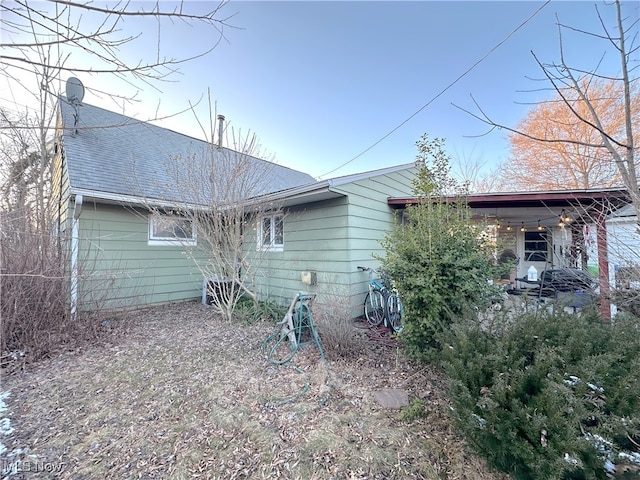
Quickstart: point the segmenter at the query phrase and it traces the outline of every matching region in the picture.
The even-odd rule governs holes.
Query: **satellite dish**
[[[74,77],[70,77],[66,83],[66,95],[69,102],[73,104],[82,102],[84,95],[85,91],[84,87],[82,83],[79,79]]]

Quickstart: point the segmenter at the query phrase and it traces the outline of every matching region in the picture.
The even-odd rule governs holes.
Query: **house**
[[[339,299],[352,316],[360,315],[368,278],[356,268],[361,265],[376,266],[374,255],[385,255],[380,242],[398,219],[400,211],[417,200],[412,195],[412,181],[417,169],[412,163],[317,182],[308,174],[229,149],[206,142],[94,106],[60,100],[54,159],[53,198],[58,206],[58,231],[68,241],[71,308],[121,308],[202,298],[203,273],[198,264],[207,253],[199,250],[197,232],[183,219],[171,214],[176,203],[196,208],[208,205],[212,195],[220,194],[204,187],[229,188],[235,184],[228,173],[239,165],[247,171],[260,173],[240,191],[227,190],[226,197],[277,204],[283,213],[255,219],[248,248],[266,247],[266,253],[256,272],[256,289],[261,299],[269,299],[285,305],[301,289]],[[589,269],[598,275],[604,295],[618,273],[637,267],[638,259],[621,253],[625,246],[639,245],[626,191],[618,189],[534,192],[478,194],[469,196],[469,204],[477,219],[491,219],[495,227],[499,257],[504,254],[515,262],[509,282],[521,287],[530,267],[543,270],[573,267]],[[626,253],[639,251],[632,246]]]
[[[206,142],[88,104],[61,99],[55,141],[53,196],[57,203],[60,235],[69,241],[72,310],[101,307],[121,308],[200,298],[202,294],[203,275],[197,264],[207,253],[197,249],[199,239],[194,228],[171,211],[176,202],[196,209],[206,205],[214,193],[210,187],[229,188],[234,184],[230,171],[237,166],[241,156],[244,171],[261,173],[243,194],[251,199],[278,204],[284,213],[258,219],[253,225],[253,241],[247,242],[250,249],[264,241],[268,251],[255,276],[259,297],[285,304],[300,290],[340,296],[351,315],[360,315],[368,278],[356,268],[360,265],[375,265],[374,254],[384,254],[380,242],[395,220],[394,206],[388,203],[388,197],[409,196],[416,166],[408,164],[318,182],[308,174]],[[239,195],[239,191],[227,193],[229,199]],[[224,182],[206,181],[223,177]]]
[[[628,205],[617,212],[607,220],[607,233],[608,259],[611,266],[609,270],[609,280],[611,285],[622,292],[626,292],[633,298],[640,298],[640,238],[638,218],[632,205]]]
[[[602,304],[603,316],[610,316],[608,300],[610,286],[615,283],[614,270],[610,265],[640,265],[639,249],[640,239],[636,230],[635,216],[631,215],[630,197],[625,189],[603,189],[472,194],[468,198],[468,203],[476,220],[489,221],[494,227],[499,259],[503,256],[513,262],[513,269],[509,280],[514,287],[527,287],[525,279],[530,268],[535,268],[537,272],[554,269],[577,268],[590,271],[598,280],[600,291],[605,300]],[[418,201],[415,197],[395,197],[388,200],[390,206],[401,209]]]

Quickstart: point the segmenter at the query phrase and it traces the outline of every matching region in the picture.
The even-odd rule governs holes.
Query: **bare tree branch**
[[[3,14],[0,20],[4,39],[0,45],[4,52],[0,55],[0,59],[5,65],[5,71],[25,64],[40,69],[52,69],[57,72],[80,73],[107,73],[119,75],[130,75],[148,85],[147,80],[167,80],[169,76],[176,72],[179,65],[207,55],[217,47],[224,37],[223,30],[229,17],[223,19],[219,14],[227,2],[223,1],[205,13],[192,12],[195,4],[190,4],[188,9],[184,3],[174,9],[163,11],[158,2],[150,9],[140,8],[132,9],[129,2],[121,2],[113,7],[99,7],[90,2],[51,0],[43,4],[56,7],[56,12],[50,12],[32,5],[28,0],[0,4]],[[158,48],[155,59],[125,63],[119,53],[120,48],[140,38],[143,31],[133,35],[124,33],[121,27],[124,17],[136,17],[154,19],[158,21],[157,43],[159,44],[161,31],[160,20],[165,19],[172,22],[181,21],[189,25],[199,23],[213,28],[216,32],[213,42],[199,52],[176,58],[162,57]],[[90,67],[69,63],[75,56],[69,55],[64,63],[58,62],[59,54],[52,56],[41,55],[44,47],[63,47],[74,48],[89,54],[103,65]],[[83,29],[81,11],[89,12],[99,20],[99,25]],[[27,35],[31,37],[31,41],[9,41],[15,37],[19,39]]]
[[[561,102],[578,124],[583,124],[596,134],[600,141],[591,136],[577,137],[549,135],[550,130],[545,130],[541,134],[524,130],[520,127],[510,127],[492,119],[471,96],[478,112],[472,112],[467,109],[453,105],[492,128],[504,129],[517,136],[541,143],[573,145],[607,151],[608,158],[601,161],[615,164],[625,186],[629,192],[636,211],[640,217],[640,190],[638,184],[636,152],[634,133],[640,126],[638,119],[638,78],[631,77],[631,72],[637,71],[638,66],[631,66],[632,56],[640,47],[636,45],[637,33],[633,37],[628,45],[627,40],[634,27],[638,24],[638,20],[624,19],[620,0],[611,3],[615,13],[615,34],[608,26],[597,5],[596,12],[603,33],[588,32],[578,28],[570,27],[557,20],[560,58],[558,63],[545,63],[532,51],[532,56],[555,93],[555,97],[538,103],[538,107],[545,104]],[[594,38],[606,41],[619,57],[620,73],[615,76],[602,71],[605,54],[600,55],[595,68],[590,70],[571,66],[565,57],[563,31],[567,30]],[[619,100],[601,98],[592,94],[592,86],[600,80],[619,85],[622,98],[620,102],[621,113],[624,117],[624,127],[613,126],[605,121],[606,112],[600,111],[598,105],[610,103]],[[561,126],[562,120],[552,119],[553,124]],[[596,162],[591,162],[591,168],[599,168]]]
[[[547,138],[536,136],[494,121],[487,115],[472,95],[471,97],[475,105],[482,115],[479,115],[456,104],[451,104],[455,107],[484,123],[491,126],[492,130],[497,129],[505,130],[522,136],[532,140],[547,143],[565,143],[579,145],[583,145],[596,148],[604,148],[604,145],[600,143],[598,144],[588,143],[580,140],[562,139]],[[489,134],[491,130],[486,133],[484,134]]]

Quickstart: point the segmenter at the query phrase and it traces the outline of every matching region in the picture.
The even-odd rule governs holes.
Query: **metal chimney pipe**
[[[217,114],[218,126],[218,146],[222,148],[223,136],[223,131],[225,116],[220,114],[218,116]]]

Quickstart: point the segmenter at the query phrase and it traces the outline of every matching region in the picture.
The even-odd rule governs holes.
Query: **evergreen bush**
[[[439,347],[437,335],[468,309],[476,311],[485,309],[496,295],[496,289],[489,284],[489,280],[500,276],[495,263],[492,246],[486,234],[484,225],[473,222],[471,211],[466,202],[466,188],[450,177],[449,157],[442,151],[443,139],[430,140],[424,135],[417,143],[419,153],[417,159],[421,166],[413,185],[414,194],[418,199],[418,204],[406,207],[405,221],[399,223],[384,239],[385,257],[379,259],[385,271],[399,291],[403,299],[404,313],[402,339],[408,354],[419,359],[429,359]]]
[[[594,311],[578,315],[555,310],[526,312],[516,317],[510,312],[502,312],[488,324],[475,319],[457,322],[439,337],[444,346],[441,356],[451,381],[451,396],[458,427],[482,455],[494,466],[513,475],[517,479],[599,479],[630,458],[640,459],[640,334],[636,319],[621,319],[613,324],[603,324]]]

